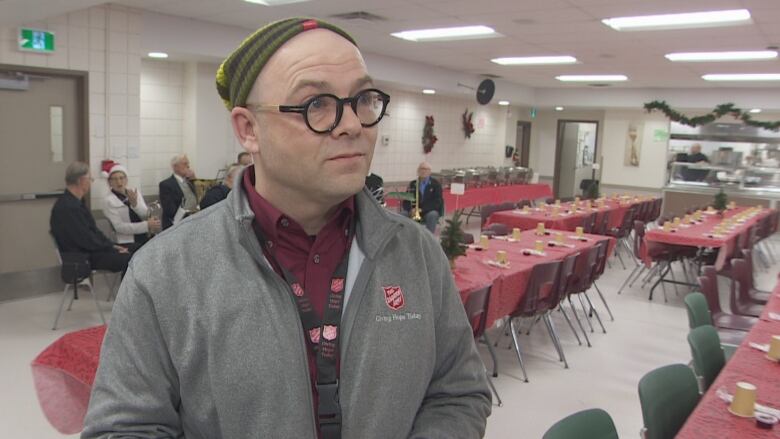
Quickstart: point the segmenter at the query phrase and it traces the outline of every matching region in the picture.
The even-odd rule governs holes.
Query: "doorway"
[[[54,246],[49,233],[49,219],[52,206],[64,189],[64,173],[69,163],[76,160],[86,161],[88,156],[86,113],[86,74],[21,67],[0,67],[0,133],[0,149],[4,153],[0,164],[0,300],[33,289],[42,293],[54,291],[59,284],[59,268]]]
[[[579,194],[579,186],[582,179],[593,179],[594,171],[593,165],[597,153],[598,137],[598,121],[580,120],[558,120],[557,130],[554,177],[554,196],[559,199],[573,197]]]
[[[516,129],[516,143],[515,148],[519,157],[519,165],[526,168],[529,166],[530,143],[531,127],[531,123],[524,121],[518,121]]]

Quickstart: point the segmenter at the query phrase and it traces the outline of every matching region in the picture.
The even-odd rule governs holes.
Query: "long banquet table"
[[[741,223],[737,224],[730,230],[721,235],[713,235],[713,228],[724,219],[730,218],[743,212],[750,208],[742,206],[727,210],[722,218],[713,211],[704,213],[700,222],[688,225],[682,224],[668,232],[660,228],[648,231],[645,236],[646,241],[667,244],[705,248],[719,248],[715,265],[717,269],[722,268],[728,256],[733,250],[739,236],[748,233],[750,228],[766,217],[775,213],[773,209],[764,208],[755,215]]]
[[[752,418],[741,418],[731,414],[727,410],[728,405],[717,396],[718,389],[724,388],[730,395],[734,393],[737,381],[745,381],[757,386],[757,403],[780,410],[780,365],[765,358],[765,353],[749,346],[750,343],[768,344],[772,335],[780,335],[780,321],[770,319],[769,314],[774,313],[780,314],[780,283],[777,284],[759,320],[751,330],[705,394],[676,437],[680,439],[707,439],[712,438],[725,439],[780,438],[780,426],[776,425],[772,430],[759,429]]]
[[[471,248],[467,252],[467,256],[456,259],[456,267],[453,274],[463,302],[467,301],[469,294],[483,288],[492,286],[486,324],[490,327],[497,320],[511,313],[523,299],[531,272],[535,265],[546,262],[561,260],[570,255],[595,246],[600,241],[609,240],[609,252],[613,250],[616,242],[614,238],[596,235],[584,234],[585,242],[572,238],[573,232],[550,230],[550,234],[540,238],[532,231],[522,232],[520,240],[513,242],[497,239],[490,240],[488,249],[481,251]],[[488,264],[487,260],[495,260],[498,249],[508,252],[509,268],[500,268]],[[536,240],[542,240],[545,244],[545,255],[523,255],[523,249],[533,249]],[[564,233],[564,242],[574,248],[560,246],[550,247],[548,243],[555,240],[555,235],[558,231]]]
[[[505,202],[516,202],[526,200],[533,200],[552,197],[552,190],[548,184],[523,184],[519,185],[491,186],[490,187],[472,188],[467,189],[463,195],[452,195],[448,189],[443,189],[443,196],[446,213],[452,212],[457,209],[472,208],[489,204],[499,204]],[[397,208],[400,204],[400,200],[396,199],[387,199],[386,201],[388,206]]]
[[[586,218],[594,212],[597,213],[597,225],[602,221],[604,215],[609,214],[609,228],[620,227],[626,213],[631,207],[640,203],[650,201],[636,198],[622,200],[614,198],[604,199],[604,205],[587,209],[581,204],[576,207],[572,202],[561,204],[557,215],[553,211],[553,206],[548,205],[530,208],[526,211],[519,209],[495,212],[487,219],[487,224],[498,223],[504,224],[511,228],[519,228],[523,230],[533,229],[540,223],[544,223],[546,228],[573,231],[577,226],[581,226]]]

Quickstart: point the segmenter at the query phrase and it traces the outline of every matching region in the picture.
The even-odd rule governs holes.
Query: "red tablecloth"
[[[716,395],[718,388],[724,388],[733,395],[737,381],[745,381],[757,386],[757,402],[780,410],[780,364],[772,362],[765,358],[766,354],[748,346],[750,342],[768,344],[772,335],[780,335],[780,322],[768,319],[768,312],[780,313],[780,284],[778,284],[759,321],[752,329],[706,393],[677,436],[677,439],[703,439],[716,438],[720,439],[751,438],[780,438],[780,426],[775,426],[774,430],[763,430],[756,427],[754,419],[745,419],[730,414],[727,410],[727,404]]]
[[[737,207],[725,212],[723,218],[716,214],[703,214],[701,223],[689,225],[681,225],[677,230],[666,232],[661,229],[656,229],[648,231],[645,236],[646,241],[668,244],[697,247],[720,248],[715,265],[717,269],[722,268],[728,256],[733,250],[739,235],[748,233],[749,228],[765,217],[774,213],[773,209],[764,209],[759,213],[741,224],[736,225],[733,229],[727,232],[722,236],[716,236],[712,235],[713,228],[725,218],[730,218],[748,209],[747,207]]]
[[[66,334],[50,345],[34,359],[31,365],[34,383],[39,402],[46,418],[55,429],[63,434],[75,434],[81,431],[98,365],[102,342],[105,335],[106,325],[90,328]]]
[[[487,225],[494,223],[502,223],[511,228],[519,228],[523,230],[535,229],[538,223],[543,222],[546,228],[573,231],[577,226],[582,226],[584,219],[593,212],[597,212],[597,224],[599,224],[605,214],[609,212],[609,228],[618,227],[622,222],[626,213],[631,206],[643,202],[638,200],[623,202],[613,199],[607,199],[604,203],[604,207],[587,209],[580,207],[575,208],[573,203],[561,203],[558,215],[553,215],[551,206],[543,206],[535,208],[530,208],[528,212],[519,209],[495,212],[487,219]]]
[[[468,208],[490,204],[498,204],[511,201],[516,202],[523,200],[532,200],[552,197],[552,191],[549,185],[545,184],[527,184],[525,185],[514,185],[474,188],[467,189],[463,195],[457,196],[450,193],[449,189],[444,189],[443,197],[445,205],[445,209],[448,213],[458,209]],[[386,199],[388,206],[397,208],[400,204],[400,200],[396,199]]]
[[[609,248],[611,252],[615,244],[614,238],[585,234],[588,241],[584,242],[569,238],[573,234],[564,230],[565,243],[574,245],[574,248],[545,246],[546,256],[522,255],[523,249],[533,249],[536,240],[547,242],[554,240],[555,230],[549,236],[537,237],[533,231],[522,232],[520,241],[512,242],[495,239],[489,241],[489,249],[482,251],[468,249],[466,257],[457,258],[453,274],[464,304],[472,292],[493,285],[488,308],[487,325],[492,326],[494,321],[511,313],[523,298],[532,269],[536,264],[558,260],[562,260],[567,256],[595,246],[597,242],[608,239],[610,243]],[[504,250],[508,253],[509,268],[500,268],[486,264],[485,261],[495,259],[498,250]]]

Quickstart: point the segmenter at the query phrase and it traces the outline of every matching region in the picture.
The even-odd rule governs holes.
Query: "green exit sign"
[[[19,31],[18,46],[20,50],[42,53],[53,53],[55,50],[55,37],[54,33],[48,31],[33,29],[21,28]]]

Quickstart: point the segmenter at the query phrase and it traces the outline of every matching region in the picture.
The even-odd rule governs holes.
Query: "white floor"
[[[637,383],[643,374],[662,365],[688,362],[690,358],[686,337],[688,330],[686,313],[682,304],[683,288],[678,296],[669,287],[669,303],[664,303],[660,290],[653,303],[647,300],[647,291],[634,288],[618,296],[616,291],[628,273],[615,260],[599,282],[615,315],[615,322],[609,321],[600,304],[595,304],[605,319],[606,335],[597,330],[591,334],[592,348],[578,346],[570,330],[560,315],[554,317],[570,367],[567,371],[560,363],[543,325],[537,325],[529,336],[521,336],[522,350],[531,382],[524,383],[514,351],[506,349],[510,341],[499,328],[492,331],[493,341],[498,337],[499,376],[494,382],[504,403],[503,407],[494,406],[488,425],[486,438],[493,439],[540,438],[545,430],[560,418],[580,410],[597,407],[607,410],[614,419],[621,438],[636,438],[642,425],[641,413],[637,395]],[[58,293],[35,298],[0,304],[0,438],[47,439],[69,437],[58,434],[44,418],[35,396],[29,364],[42,349],[66,332],[101,323],[91,300],[78,300],[72,311],[65,313],[57,331],[49,330],[60,297]],[[758,274],[759,288],[773,289],[779,266]],[[486,347],[479,348],[488,366],[492,366]],[[104,295],[107,287],[99,282],[98,290]],[[101,301],[104,310],[109,311],[111,303]]]

